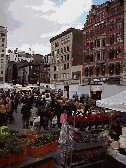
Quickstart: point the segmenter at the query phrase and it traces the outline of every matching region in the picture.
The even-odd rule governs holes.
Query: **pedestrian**
[[[10,124],[11,123],[15,122],[13,117],[12,114],[12,105],[10,99],[11,98],[7,98],[6,110],[7,116],[7,121],[9,119]]]
[[[55,115],[54,113],[55,117],[56,119],[57,117],[57,123],[59,129],[61,126],[60,120],[61,112],[61,107],[59,102],[57,101],[55,105]]]
[[[0,100],[0,118],[1,120],[0,125],[2,126],[6,126],[6,114],[5,111],[6,113],[5,108],[4,101],[2,100]]]
[[[14,98],[14,111],[17,113],[18,99],[17,93]]]
[[[28,104],[29,103],[25,103],[22,107],[21,111],[22,117],[23,128],[29,129],[29,119],[31,115],[30,109],[31,110]]]

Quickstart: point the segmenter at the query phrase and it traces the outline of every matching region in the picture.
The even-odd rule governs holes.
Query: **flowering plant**
[[[78,116],[76,116],[75,121],[75,126],[78,128],[83,129],[87,127],[88,126],[90,126],[97,125],[95,126],[107,124],[109,123],[109,119],[110,119],[107,115],[103,114],[99,113],[101,114],[90,115]],[[69,125],[73,125],[73,122],[74,118],[75,117],[71,116],[70,117],[69,116],[67,120],[69,124]]]

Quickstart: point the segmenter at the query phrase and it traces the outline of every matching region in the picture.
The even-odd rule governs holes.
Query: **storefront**
[[[90,94],[92,99],[97,100],[101,100],[102,89],[102,85],[90,85]]]

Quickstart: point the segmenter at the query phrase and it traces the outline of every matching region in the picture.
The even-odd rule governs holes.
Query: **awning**
[[[105,68],[105,65],[101,65],[101,69]]]
[[[85,67],[84,69],[85,71],[88,70],[88,67]]]
[[[93,66],[91,66],[90,65],[89,70],[92,70],[93,68]]]
[[[108,68],[109,66],[109,68],[114,66],[114,63],[109,63]]]
[[[93,57],[93,53],[92,55],[91,53],[90,58]]]
[[[120,62],[116,62],[115,65],[115,67],[118,67],[120,64]]]

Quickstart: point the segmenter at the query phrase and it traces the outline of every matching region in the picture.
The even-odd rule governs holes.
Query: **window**
[[[105,44],[105,39],[102,39],[102,45],[104,48]]]
[[[3,74],[3,71],[1,71],[1,74]]]
[[[64,64],[64,70],[66,70],[66,64]]]
[[[67,80],[69,77],[69,73],[67,73]]]
[[[67,51],[69,51],[69,46],[67,46]]]
[[[115,10],[116,12],[115,8],[112,8],[111,11],[112,16],[114,13],[115,15]]]
[[[120,63],[116,68],[116,75],[120,75]]]
[[[110,50],[109,55],[110,53],[110,59],[113,59],[114,57],[114,50]]]
[[[85,63],[89,63],[89,55],[86,55],[85,58]]]
[[[66,60],[66,55],[64,55],[64,60]]]
[[[61,74],[61,79],[63,79],[63,74]]]
[[[104,33],[106,33],[106,24],[104,24]]]
[[[89,43],[87,43],[86,46],[86,51],[89,51]]]
[[[59,54],[59,48],[57,51],[57,54]]]
[[[4,49],[1,51],[4,52]]]
[[[105,66],[102,70],[102,76],[105,76]]]
[[[61,70],[63,70],[63,65],[61,65]]]
[[[100,39],[97,39],[97,47],[100,47]]]
[[[1,36],[5,36],[5,34],[3,33],[1,33]]]
[[[1,54],[1,57],[4,57],[4,54]]]
[[[64,42],[62,38],[61,43],[61,45],[63,45],[63,41]]]
[[[5,60],[1,59],[1,63],[4,63],[4,61]]]
[[[114,21],[110,22],[110,31],[113,31],[114,29]]]
[[[69,69],[69,63],[67,63],[67,69]]]
[[[102,51],[101,52],[101,60],[105,60],[105,50],[104,50]]]
[[[88,77],[88,69],[86,69],[85,72],[85,77]]]
[[[56,66],[54,66],[54,71],[56,71]]]
[[[57,57],[57,63],[59,63],[59,57]]]
[[[67,54],[67,60],[69,60],[69,54]]]
[[[116,35],[116,42],[119,43],[120,43],[121,39],[121,35],[122,34],[118,33]]]
[[[52,63],[54,63],[54,59],[52,59]]]
[[[57,55],[57,50],[55,50],[55,55]]]
[[[114,65],[113,65],[109,68],[110,70],[110,75],[111,77],[114,73]]]
[[[64,73],[64,79],[66,79],[66,73]]]
[[[111,36],[110,37],[110,45],[114,44],[114,35],[113,35]]]
[[[103,16],[104,12],[102,12],[101,15],[101,19],[103,19]]]
[[[64,47],[64,52],[66,52],[66,47]]]
[[[90,37],[93,38],[94,34],[93,30],[91,30],[90,33]]]
[[[96,76],[99,76],[99,67],[97,67],[96,72]]]
[[[97,54],[97,61],[101,60],[100,59],[100,51],[98,51]]]
[[[63,56],[61,56],[61,61],[63,61]]]
[[[6,41],[4,40],[6,39],[2,39],[2,42]]]
[[[54,56],[54,51],[52,51],[52,56]]]
[[[63,53],[63,49],[61,47],[61,53]]]
[[[4,44],[2,44],[2,47],[4,47]]]
[[[91,54],[90,57],[90,62],[93,62],[93,54]]]
[[[118,48],[114,51],[116,52],[116,58],[120,58],[120,48]]]
[[[73,79],[76,80],[77,79],[77,75],[73,75]]]
[[[93,42],[91,42],[90,45],[90,50],[93,50]]]
[[[67,38],[68,42],[70,42],[70,37]]]
[[[93,75],[93,67],[89,67],[90,77]]]
[[[89,39],[89,32],[86,32],[86,39]]]
[[[97,27],[97,36],[99,33],[99,27]]]
[[[57,67],[57,72],[58,70],[58,65]]]

